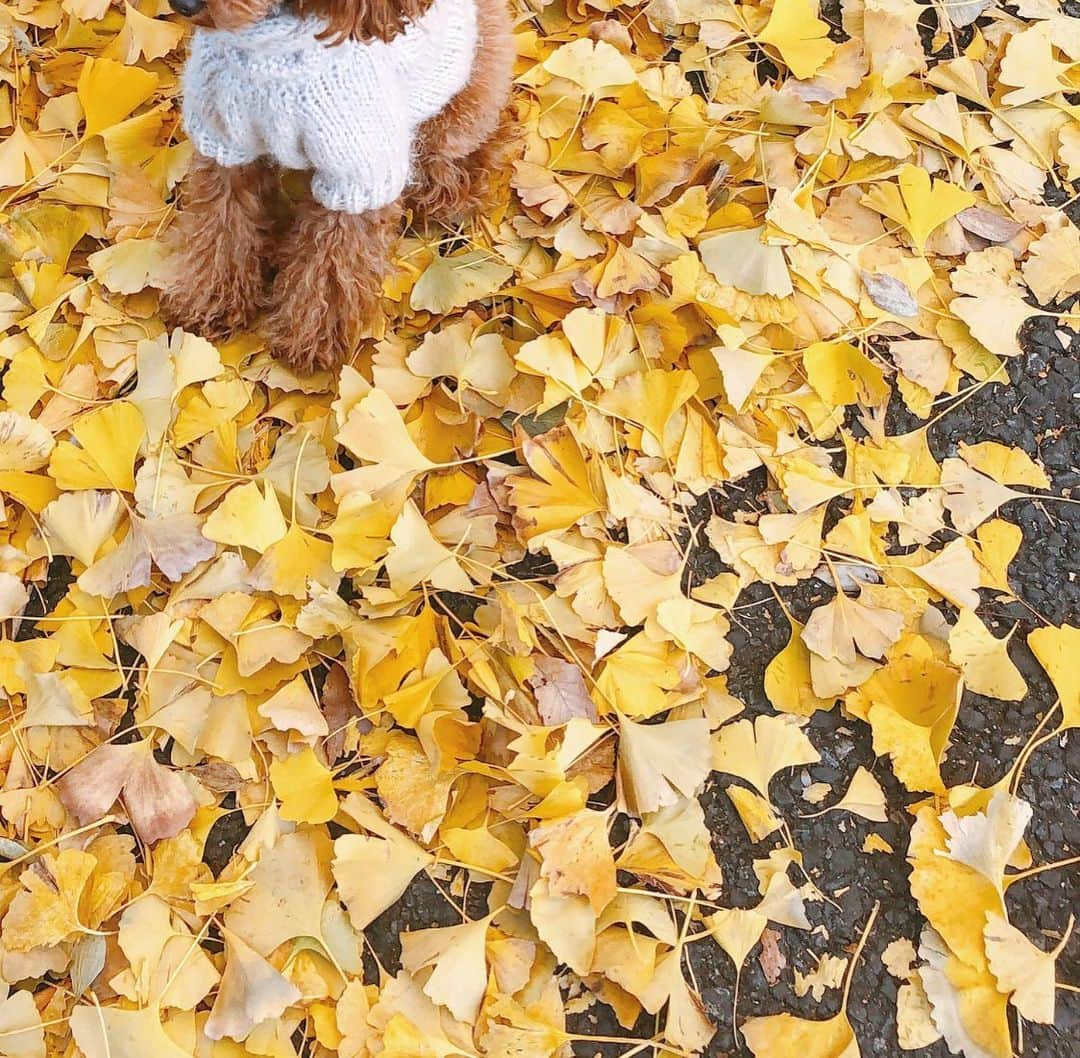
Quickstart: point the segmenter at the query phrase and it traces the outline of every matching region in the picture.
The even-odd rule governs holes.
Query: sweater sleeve
[[[387,206],[401,195],[410,175],[412,138],[408,114],[400,86],[374,82],[397,76],[395,71],[345,64],[332,66],[325,75],[333,81],[322,79],[309,86],[309,105],[305,108],[309,131],[306,135],[306,152],[313,170],[312,195],[323,207],[340,212],[359,213]],[[341,106],[342,99],[351,101],[349,106]]]
[[[195,32],[190,57],[183,74],[183,96],[182,115],[185,131],[198,151],[224,166],[235,166],[254,161],[262,151],[254,128],[249,95],[245,93],[246,83],[234,75],[204,30]]]

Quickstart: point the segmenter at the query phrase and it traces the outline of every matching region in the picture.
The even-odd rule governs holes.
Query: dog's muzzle
[[[169,5],[176,13],[186,17],[193,17],[199,13],[205,6],[205,0],[169,0]]]

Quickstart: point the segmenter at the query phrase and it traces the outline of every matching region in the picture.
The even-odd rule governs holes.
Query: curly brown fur
[[[277,182],[271,169],[258,163],[228,169],[201,155],[196,155],[183,188],[183,209],[177,221],[179,250],[174,262],[174,279],[162,298],[162,311],[169,321],[217,341],[249,326],[259,310],[263,298],[266,263],[272,247],[273,222],[270,211]]]
[[[347,39],[391,41],[407,27],[408,23],[424,14],[434,0],[296,0],[295,7],[303,14],[319,14],[327,20],[327,30],[320,36],[329,43],[339,43]]]
[[[390,41],[404,30],[409,22],[426,13],[433,0],[294,0],[293,7],[302,15],[321,15],[328,24],[322,37],[331,45],[349,39]],[[275,4],[275,0],[207,0],[205,10],[194,21],[224,29],[236,29],[264,19]]]
[[[296,221],[279,250],[281,265],[271,293],[271,311],[264,328],[272,353],[300,371],[336,367],[349,356],[360,325],[371,320],[377,310],[383,282],[399,232],[401,206],[398,202],[379,210],[357,215],[330,211],[311,201],[300,206]]]
[[[517,147],[516,131],[506,107],[510,97],[515,51],[512,35],[512,25],[505,0],[477,0],[479,40],[471,80],[443,111],[424,124],[419,133],[414,167],[419,182],[406,193],[406,204],[421,219],[446,220],[473,211],[484,202],[491,176],[505,168]]]

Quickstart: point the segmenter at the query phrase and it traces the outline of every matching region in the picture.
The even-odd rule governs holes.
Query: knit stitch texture
[[[312,195],[325,208],[354,214],[380,208],[397,199],[409,181],[413,147],[420,124],[440,112],[469,81],[477,39],[475,0],[438,0],[393,41],[347,42],[328,46],[316,38],[326,23],[283,10],[249,27],[234,31],[197,28],[183,75],[183,123],[197,150],[226,167],[268,158],[285,168],[313,170]]]

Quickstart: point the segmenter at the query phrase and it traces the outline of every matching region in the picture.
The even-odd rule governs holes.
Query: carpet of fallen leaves
[[[386,288],[386,315],[341,373],[300,378],[268,358],[256,333],[216,347],[194,334],[166,331],[157,314],[176,193],[191,155],[177,124],[184,31],[160,1],[24,0],[2,5],[0,83],[2,616],[0,769],[0,1055],[102,1058],[286,1056],[566,1056],[574,1042],[566,1014],[606,1003],[634,1046],[688,1058],[714,1036],[684,959],[688,944],[717,944],[738,967],[762,939],[766,968],[779,927],[807,930],[806,903],[821,899],[769,794],[774,774],[818,759],[803,718],[833,707],[871,730],[874,748],[910,792],[910,892],[926,922],[920,941],[889,944],[902,1048],[944,1041],[970,1058],[1009,1058],[1023,1021],[1054,1022],[1056,942],[1009,925],[1005,889],[1037,868],[1022,838],[1033,809],[1014,793],[1030,751],[1080,721],[1077,628],[1039,627],[1027,640],[1061,696],[996,786],[945,786],[940,769],[966,691],[1019,702],[1026,681],[979,615],[981,602],[1011,596],[1007,569],[1021,542],[1006,505],[1050,481],[1029,454],[975,438],[938,463],[924,425],[982,386],[1008,386],[1029,317],[1068,314],[1080,284],[1079,234],[1045,192],[1080,179],[1080,23],[1048,0],[934,2],[849,0],[823,20],[814,0],[537,3],[519,13],[516,104],[526,143],[491,212],[458,230],[408,231]],[[726,686],[729,616],[747,585],[763,582],[779,593],[813,576],[832,590],[765,671],[772,714],[745,720]],[[854,1058],[860,1047],[846,1013],[815,1021],[735,1006],[738,1032],[755,1057]],[[403,935],[401,965],[364,972],[365,931],[424,871],[462,921]],[[697,795],[708,779],[722,785],[758,849],[759,895],[729,894]],[[884,822],[882,787],[862,768],[846,790],[808,790],[810,802]],[[763,509],[692,521],[689,512],[764,467]],[[824,957],[801,990],[846,995],[862,948]],[[217,877],[202,860],[208,831],[226,816],[241,817],[247,835]],[[724,571],[692,587],[686,566],[699,549],[714,549]],[[890,433],[886,408],[903,406],[923,428]]]

